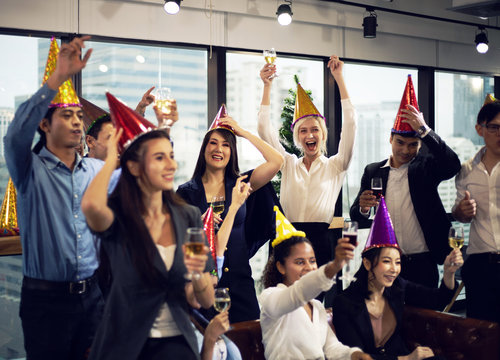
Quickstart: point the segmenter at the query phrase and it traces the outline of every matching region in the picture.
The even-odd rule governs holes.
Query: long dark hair
[[[154,244],[150,239],[149,232],[142,216],[146,214],[147,209],[143,201],[142,193],[137,183],[137,179],[130,172],[127,165],[127,161],[133,161],[139,163],[141,178],[145,173],[145,163],[144,158],[147,151],[147,142],[154,139],[164,138],[170,140],[169,135],[163,130],[154,130],[142,135],[131,144],[125,151],[120,159],[122,173],[115,189],[109,198],[109,205],[116,213],[126,231],[122,239],[127,250],[132,259],[134,265],[139,273],[146,283],[153,285],[158,284],[160,278],[160,274],[153,265],[153,257],[155,253],[155,248]],[[180,198],[176,196],[173,190],[162,191],[163,204],[166,208],[172,205],[183,205],[184,203]]]
[[[41,150],[46,144],[46,135],[44,131],[39,127],[38,126],[37,131],[39,134],[39,139],[35,146],[33,148],[33,152],[37,154],[41,151]],[[52,121],[52,117],[54,113],[57,108],[53,107],[48,109],[43,119],[47,119],[50,125]]]
[[[230,158],[225,170],[225,177],[232,178],[237,178],[239,175],[239,171],[237,151],[236,142],[236,137],[231,131],[223,129],[217,129],[207,133],[204,138],[202,144],[199,155],[192,178],[199,176],[200,178],[205,173],[206,169],[205,151],[211,135],[214,132],[216,132],[222,136],[229,144],[231,152]]]
[[[277,266],[277,261],[284,265],[286,259],[290,254],[292,247],[298,244],[302,243],[306,243],[312,246],[310,242],[307,238],[298,236],[292,236],[292,237],[282,242],[275,246],[271,255],[269,258],[264,270],[263,277],[263,282],[264,288],[272,287],[278,284],[283,282],[283,275],[278,271]]]

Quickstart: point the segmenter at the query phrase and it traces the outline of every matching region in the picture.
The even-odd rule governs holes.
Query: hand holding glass
[[[383,187],[382,182],[382,178],[378,177],[375,177],[371,179],[371,189],[373,193],[374,197],[375,195],[377,199],[377,201],[380,200],[382,193]]]
[[[357,243],[358,223],[355,221],[345,221],[344,223],[342,235],[343,238],[349,238],[349,243],[356,247]],[[353,281],[357,280],[351,273],[350,267],[352,260],[346,262],[346,264],[343,270],[343,274],[341,278],[343,280],[347,283],[347,286]]]
[[[212,199],[211,205],[213,208],[214,213],[220,216],[224,211],[224,207],[225,197],[223,196],[214,196]],[[218,224],[216,223],[215,222],[214,227],[217,231],[219,228]]]
[[[216,288],[215,291],[215,295],[214,308],[220,313],[226,311],[228,311],[231,305],[231,299],[229,293],[229,289],[227,288]]]
[[[186,230],[185,247],[186,255],[189,256],[195,255],[199,255],[203,254],[204,250],[205,242],[205,233],[203,228],[189,228]],[[192,280],[197,280],[201,278],[201,274],[198,272],[190,272],[185,275],[185,279]]]
[[[155,104],[160,111],[166,114],[170,114],[171,110],[170,109],[171,104],[172,106],[172,101],[174,100],[171,94],[171,89],[166,87],[159,87],[155,92]]]
[[[274,64],[275,61],[277,56],[276,57],[276,52],[274,48],[269,49],[271,50],[265,50],[263,51],[263,55],[265,59],[266,63],[270,64]],[[271,79],[278,76],[278,75],[279,74],[275,73],[268,78]]]
[[[457,226],[453,226],[450,228],[448,238],[449,242],[449,246],[454,249],[461,249],[464,244],[464,234],[463,227],[459,225]],[[451,265],[453,266],[456,264],[452,263]]]

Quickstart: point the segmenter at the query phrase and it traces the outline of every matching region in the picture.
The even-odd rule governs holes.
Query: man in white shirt
[[[378,177],[382,179],[383,188],[382,193],[392,220],[398,242],[403,252],[401,276],[408,280],[431,287],[437,287],[439,277],[437,264],[442,264],[449,251],[447,239],[450,223],[437,190],[440,182],[454,176],[460,170],[460,162],[457,156],[434,131],[426,125],[423,115],[419,110],[411,79],[409,78],[396,120],[390,136],[390,142],[392,146],[392,154],[389,159],[367,165],[361,180],[360,191],[350,210],[351,219],[357,221],[363,229],[371,226],[370,216],[371,208],[376,206],[379,201],[371,189],[371,179]]]
[[[453,212],[454,217],[459,221],[471,224],[467,254],[469,255],[462,270],[462,276],[466,290],[466,304],[467,316],[493,321],[500,322],[500,168],[500,102],[496,101],[483,106],[477,117],[476,131],[484,140],[485,146],[471,159],[463,164],[460,172],[456,179],[457,196]]]

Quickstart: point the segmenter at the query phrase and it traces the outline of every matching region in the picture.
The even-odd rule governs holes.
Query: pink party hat
[[[396,248],[401,251],[398,244],[395,234],[393,226],[392,221],[388,212],[384,197],[382,196],[374,218],[363,253],[373,248],[386,247],[392,247]]]
[[[231,131],[234,135],[234,129],[230,126],[222,124],[221,123],[221,119],[226,116],[228,115],[228,113],[225,104],[222,104],[211,125],[208,131],[209,132],[213,130],[219,129],[223,129]]]

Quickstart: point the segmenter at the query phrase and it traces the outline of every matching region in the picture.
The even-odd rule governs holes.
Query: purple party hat
[[[363,253],[373,248],[384,247],[392,247],[396,248],[401,251],[397,241],[391,219],[383,196],[382,196],[374,218]]]

